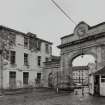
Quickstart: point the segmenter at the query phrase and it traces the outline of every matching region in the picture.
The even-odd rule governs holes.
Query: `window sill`
[[[29,65],[23,65],[28,68],[31,66]]]
[[[11,68],[12,67],[16,67],[18,65],[16,64],[12,64],[10,63]]]
[[[38,67],[41,67],[41,65],[38,65]]]
[[[25,47],[23,48],[29,50],[29,48],[27,47]]]

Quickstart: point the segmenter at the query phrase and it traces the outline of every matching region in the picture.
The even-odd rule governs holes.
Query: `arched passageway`
[[[88,66],[92,65],[95,66],[96,65],[95,62],[96,64],[95,60],[96,61],[94,57],[92,55],[86,54],[87,55],[83,55],[77,56],[77,57],[73,59],[72,64],[72,75],[73,83],[76,84],[80,84],[84,86],[88,86],[89,84],[89,74],[88,76],[89,72],[89,68],[91,68]]]

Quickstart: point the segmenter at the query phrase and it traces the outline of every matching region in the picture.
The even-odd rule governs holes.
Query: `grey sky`
[[[61,11],[56,8],[54,4],[52,4],[51,0],[0,0],[0,24],[26,33],[30,31],[31,32],[38,34],[38,37],[48,40],[54,43],[53,48],[53,54],[57,55],[59,54],[59,50],[55,47],[60,44],[60,38],[65,35],[67,35],[73,32],[74,27],[75,27],[73,23],[70,22],[61,12]],[[77,23],[83,20],[89,24],[90,25],[94,25],[99,23],[105,21],[105,16],[104,12],[105,8],[105,0],[55,0],[68,14],[68,15],[72,17],[75,22]]]

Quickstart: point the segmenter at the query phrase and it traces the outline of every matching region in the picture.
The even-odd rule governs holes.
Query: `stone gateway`
[[[79,23],[75,28],[73,33],[69,35],[65,36],[61,38],[61,43],[58,47],[60,50],[61,48],[61,71],[65,72],[64,73],[65,78],[69,76],[70,77],[70,81],[69,81],[71,85],[73,84],[72,75],[72,63],[73,59],[74,59],[79,56],[82,55],[89,54],[87,55],[92,55],[95,59],[96,65],[95,70],[92,71],[97,72],[95,71],[99,70],[105,66],[104,61],[105,63],[105,22],[98,24],[94,26],[91,26],[86,23],[82,21],[82,22]],[[95,78],[99,79],[98,77]]]

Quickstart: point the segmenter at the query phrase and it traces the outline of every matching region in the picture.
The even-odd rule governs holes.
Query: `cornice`
[[[98,40],[97,39],[105,37],[105,32],[102,32],[102,33],[89,36],[86,37],[78,40],[73,41],[68,43],[62,44],[56,47],[59,47],[57,48],[64,49],[62,48],[73,46],[78,44],[82,44],[82,43],[94,40]]]
[[[32,32],[24,33],[11,28],[9,28],[5,26],[0,25],[0,30],[4,29],[5,30],[12,32],[16,33],[14,34],[19,34],[24,36],[25,37],[32,37],[32,39],[34,35],[36,39],[41,40],[41,41],[52,45],[53,43],[49,41],[42,39],[37,37],[36,34],[30,33]]]

